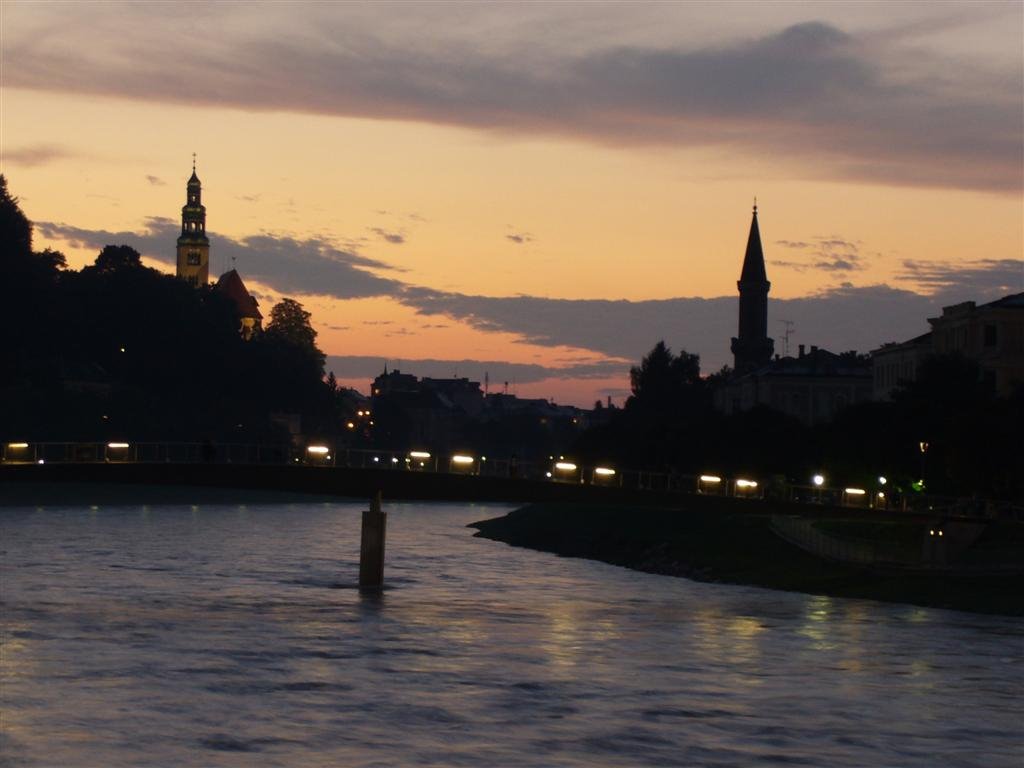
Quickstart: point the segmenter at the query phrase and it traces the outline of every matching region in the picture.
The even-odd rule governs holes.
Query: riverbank
[[[473,523],[477,536],[570,557],[588,558],[642,571],[714,582],[731,583],[839,597],[863,598],[983,613],[1024,616],[1024,573],[981,569],[977,565],[990,561],[1003,565],[1024,563],[1024,523],[994,521],[968,552],[973,569],[921,570],[854,566],[822,559],[783,540],[771,529],[771,515],[737,511],[558,504],[533,504],[513,511],[502,517]],[[835,530],[834,517],[828,523]]]

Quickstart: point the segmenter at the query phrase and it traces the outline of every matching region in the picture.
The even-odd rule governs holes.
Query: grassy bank
[[[994,614],[1024,616],[1024,574],[865,568],[822,560],[782,540],[770,529],[770,515],[735,512],[559,504],[536,504],[520,508],[503,517],[471,524],[478,529],[478,536],[566,556],[593,559],[638,570],[710,581],[741,584],[840,597],[853,597]],[[1024,562],[1024,526],[1018,523],[997,523],[979,540],[975,558],[988,547],[999,549],[1004,563],[1008,546],[1017,562]]]

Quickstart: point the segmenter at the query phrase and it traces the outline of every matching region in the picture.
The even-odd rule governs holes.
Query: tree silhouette
[[[4,260],[15,259],[26,259],[31,256],[32,230],[31,224],[18,205],[18,199],[10,195],[5,176],[0,173],[0,246]]]
[[[321,371],[326,358],[324,354],[316,345],[317,333],[310,323],[311,314],[303,308],[302,304],[290,298],[284,298],[271,309],[270,322],[266,330],[266,337],[271,341],[284,343],[306,353]]]
[[[126,245],[106,245],[95,260],[95,269],[103,273],[126,269],[142,268],[141,255],[133,248]]]

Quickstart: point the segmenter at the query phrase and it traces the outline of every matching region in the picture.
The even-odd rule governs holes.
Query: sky
[[[628,395],[628,371],[658,340],[700,355],[704,374],[731,362],[730,339],[736,332],[738,278],[755,196],[771,288],[768,323],[778,353],[801,344],[861,352],[922,333],[942,306],[1024,291],[1024,2],[439,3],[72,3],[3,1],[0,14],[0,167],[35,227],[35,246],[62,250],[74,268],[91,262],[105,243],[133,245],[156,268],[171,271],[193,151],[208,213],[212,275],[236,267],[267,315],[274,302],[290,296],[309,308],[330,368],[341,382],[363,391],[384,365],[420,375],[487,377],[491,388],[583,406]]]

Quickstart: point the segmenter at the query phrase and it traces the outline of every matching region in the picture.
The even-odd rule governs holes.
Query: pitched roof
[[[740,282],[751,283],[768,283],[766,272],[757,216],[757,209],[755,205],[741,274]]]
[[[241,317],[251,317],[261,320],[262,316],[258,308],[258,302],[248,291],[236,270],[233,269],[221,275],[216,284],[215,288],[234,301]]]

